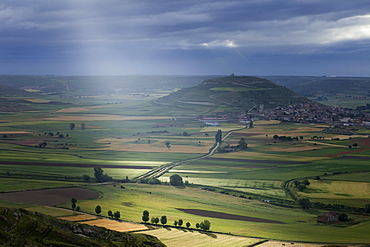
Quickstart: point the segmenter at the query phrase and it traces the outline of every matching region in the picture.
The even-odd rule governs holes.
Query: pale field
[[[93,220],[80,222],[81,224],[85,224],[93,226],[103,227],[112,230],[120,232],[126,232],[137,231],[145,230],[149,229],[143,224],[138,224],[126,222],[122,222],[114,220],[108,219],[96,219],[98,220]]]
[[[246,151],[244,152],[235,152],[219,154],[216,154],[211,157],[215,158],[219,158],[240,159],[247,159],[266,160],[267,164],[269,160],[278,160],[285,161],[283,160],[302,162],[329,159],[329,157],[310,157],[298,156],[290,155],[282,154],[284,155],[277,154],[273,154],[263,153],[250,151]]]
[[[110,105],[98,105],[100,106],[83,107],[76,107],[64,108],[57,111],[55,112],[60,113],[71,113],[80,112],[84,112],[88,111],[92,109],[97,109],[101,108],[110,107]]]
[[[304,243],[290,242],[272,241],[268,241],[264,243],[258,245],[258,247],[275,247],[279,246],[292,247],[322,247],[326,245],[324,244]],[[348,247],[351,245],[347,245],[347,244],[342,247]],[[338,246],[340,246],[339,244]]]
[[[276,146],[269,149],[270,151],[283,152],[299,152],[304,151],[315,150],[325,148],[322,146],[294,146],[293,145],[289,146],[277,147]]]
[[[24,100],[35,103],[47,103],[52,102],[50,100],[38,99],[27,98],[25,99]]]
[[[190,145],[177,145],[175,140],[164,140],[160,139],[156,140],[151,138],[150,140],[152,141],[149,145],[146,140],[141,140],[136,143],[133,143],[138,139],[128,138],[124,138],[120,139],[114,138],[104,138],[96,141],[98,143],[104,144],[109,150],[118,151],[146,152],[165,153],[186,153],[203,154],[207,153],[214,143],[211,141],[203,141],[201,146],[198,141],[188,141]],[[167,148],[165,144],[168,141],[171,143],[171,147]]]
[[[0,134],[29,134],[33,132],[21,131],[0,131]]]
[[[31,92],[38,92],[41,90],[31,89],[24,89],[24,91]]]
[[[99,114],[89,114],[89,116],[82,115],[78,116],[56,116],[44,118],[43,120],[65,121],[115,121],[134,120],[155,120],[170,119],[170,117],[162,116],[125,116],[119,115]]]
[[[177,173],[191,173],[206,174],[218,174],[226,173],[228,172],[223,172],[211,171],[207,171],[201,170],[203,171],[197,170],[178,170],[172,169],[168,172]]]
[[[82,214],[78,215],[68,216],[58,217],[58,218],[63,220],[72,221],[81,221],[97,219],[97,217],[92,215]]]
[[[158,229],[139,232],[150,235],[155,236],[167,246],[170,247],[190,247],[188,246],[197,247],[224,247],[228,246],[237,247],[242,247],[251,245],[257,243],[261,241],[261,239],[244,237],[232,236],[224,234],[206,233],[201,233],[197,231],[183,229],[169,228],[158,228]]]
[[[256,120],[258,121],[254,121],[253,124],[254,125],[277,125],[281,123],[281,121],[277,120],[268,120],[270,121],[264,120]]]
[[[335,144],[327,143],[312,141],[306,141],[304,142],[311,143],[315,143],[319,145],[329,146],[336,147],[348,148],[348,146]]]
[[[310,184],[308,187],[308,192],[313,189],[312,193],[299,192],[302,196],[314,198],[318,198],[327,199],[327,198],[334,199],[347,199],[351,198],[370,199],[370,183],[362,182],[333,181],[321,180],[310,180]]]
[[[204,127],[198,131],[201,132],[217,132],[219,130],[223,130],[221,131],[226,132],[237,129],[241,129],[244,128],[244,125],[238,124],[232,124],[220,123],[220,126],[208,126]]]

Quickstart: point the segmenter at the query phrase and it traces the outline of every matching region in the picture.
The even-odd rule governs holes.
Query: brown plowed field
[[[26,191],[6,193],[0,193],[0,200],[4,200],[22,203],[38,205],[47,206],[55,206],[59,204],[70,202],[72,197],[78,200],[82,200],[95,199],[99,197],[99,193],[94,191],[82,188],[62,188],[58,189],[50,189],[40,190]]]
[[[195,209],[182,209],[178,208],[176,209],[186,213],[205,217],[217,218],[221,219],[236,220],[253,222],[264,223],[285,224],[282,222],[276,221],[258,218],[245,216],[229,214],[220,212],[211,211]]]
[[[69,166],[74,167],[97,167],[108,168],[127,169],[152,169],[155,167],[149,166],[142,166],[122,165],[110,165],[90,164],[82,164],[74,163],[76,164],[70,163],[48,163],[28,162],[22,162],[4,161],[0,161],[0,164],[15,165],[21,165],[40,166],[56,166],[65,167]]]

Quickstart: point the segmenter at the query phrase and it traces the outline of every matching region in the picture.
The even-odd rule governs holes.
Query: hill
[[[279,86],[266,79],[256,77],[238,76],[225,77],[209,79],[204,81],[199,85],[194,87],[185,88],[157,100],[155,102],[159,104],[191,110],[201,110],[205,112],[207,107],[208,112],[214,111],[219,112],[244,112],[253,109],[259,109],[260,107],[271,108],[309,101],[308,99],[282,86]]]
[[[302,95],[326,105],[347,107],[350,108],[355,108],[360,105],[364,105],[367,103],[370,96],[370,77],[324,77],[302,76],[268,76],[267,78],[275,83],[286,87]]]
[[[30,212],[23,209],[0,208],[0,240],[1,246],[90,246],[152,246],[159,247],[164,246],[157,238],[149,235],[141,234],[123,233],[114,231],[99,227],[95,227],[61,220],[35,212]]]

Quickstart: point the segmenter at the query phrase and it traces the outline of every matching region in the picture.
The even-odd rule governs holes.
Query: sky
[[[111,75],[131,75],[135,74],[158,75],[228,75],[232,73],[236,75],[263,75],[370,76],[370,0],[176,0],[4,0],[0,0],[0,74]]]

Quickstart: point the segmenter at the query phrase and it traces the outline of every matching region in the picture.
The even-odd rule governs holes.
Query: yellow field
[[[95,220],[80,222],[81,223],[93,226],[103,227],[112,230],[120,232],[126,232],[137,231],[145,230],[149,229],[143,224],[137,224],[125,222],[120,222],[115,220],[105,219],[99,219]]]
[[[240,247],[247,246],[261,241],[261,239],[243,237],[231,236],[223,234],[206,233],[201,233],[197,231],[182,229],[183,230],[172,228],[157,228],[159,229],[145,231],[140,233],[148,234],[155,236],[164,243],[167,247],[186,247],[190,246],[199,247],[210,247],[208,246],[217,247],[223,247],[227,246]]]
[[[78,215],[68,216],[59,217],[57,218],[69,221],[73,221],[77,222],[80,221],[96,219],[98,217],[91,215],[82,214]]]
[[[289,242],[272,241],[268,241],[264,243],[263,243],[257,246],[260,247],[275,247],[279,246],[292,247],[321,247],[326,246],[325,244],[321,244],[305,243],[301,243],[293,242],[295,243]],[[347,245],[346,245],[342,247],[349,246]]]
[[[258,121],[254,121],[253,124],[254,125],[276,125],[281,123],[281,121],[277,120],[268,120],[270,121],[264,120],[256,120]]]
[[[49,103],[50,101],[51,100],[37,99],[28,98],[24,99],[24,100],[35,103]]]
[[[350,198],[352,199],[357,198],[362,199],[366,199],[370,198],[370,183],[360,182],[335,181],[317,180],[310,180],[310,184],[311,183],[308,187],[309,190],[313,190],[317,192],[312,193],[308,193],[300,192],[303,197],[330,199],[346,199]]]
[[[30,134],[32,132],[22,131],[0,131],[0,134],[28,134],[26,133]]]
[[[230,131],[236,129],[240,129],[244,127],[243,125],[239,124],[227,124],[221,123],[221,125],[219,126],[210,126],[204,127],[198,132],[217,132],[219,129],[223,131],[224,132]]]

